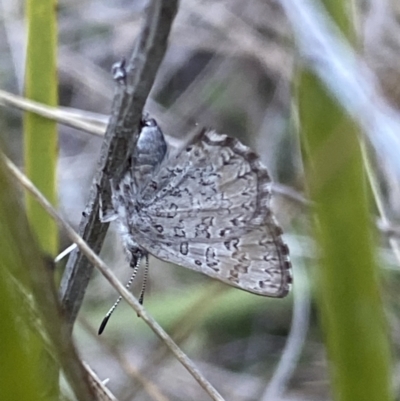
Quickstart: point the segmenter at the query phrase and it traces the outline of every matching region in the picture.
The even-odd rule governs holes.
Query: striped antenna
[[[139,303],[142,305],[143,304],[144,296],[146,288],[148,275],[149,265],[148,253],[145,257],[146,258],[145,265],[145,269],[143,275],[143,279],[141,291],[139,299]]]
[[[102,322],[100,326],[98,331],[98,335],[102,334],[111,316],[122,299],[122,296],[119,296],[117,300],[110,309],[107,313]],[[133,272],[127,284],[126,283],[126,288],[129,289],[138,271],[141,259],[141,255],[140,255],[137,260],[136,264],[133,269]],[[147,266],[147,261],[146,264]]]

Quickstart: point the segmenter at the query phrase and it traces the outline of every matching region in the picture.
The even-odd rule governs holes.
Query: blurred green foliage
[[[310,197],[315,203],[315,215],[314,234],[319,246],[321,265],[317,271],[319,308],[327,345],[333,389],[337,401],[382,401],[391,399],[390,380],[390,368],[388,336],[380,293],[374,243],[369,214],[366,182],[358,136],[358,127],[326,90],[316,76],[308,71],[300,71],[298,93],[301,133],[306,161],[306,176]],[[347,36],[353,38],[353,32],[348,15],[348,2],[334,2],[325,1],[332,16]]]
[[[52,106],[56,106],[58,97],[57,64],[56,60],[57,50],[57,29],[56,0],[27,0],[26,7],[28,26],[28,38],[25,77],[25,94],[27,98]],[[57,126],[56,122],[28,112],[24,116],[24,135],[25,167],[26,173],[32,181],[54,205],[57,201],[56,176],[57,169],[58,145]],[[37,203],[31,196],[27,195],[27,210],[28,218],[43,250],[50,255],[56,255],[58,248],[58,230],[55,222]]]

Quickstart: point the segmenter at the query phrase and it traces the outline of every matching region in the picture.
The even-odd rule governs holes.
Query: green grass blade
[[[311,198],[316,204],[315,236],[321,253],[321,265],[317,273],[318,285],[319,307],[326,340],[334,395],[337,401],[382,401],[391,400],[390,379],[390,364],[388,338],[382,303],[379,291],[378,274],[369,214],[367,190],[358,135],[358,127],[324,88],[318,78],[310,71],[302,71],[299,78],[298,95],[301,132],[306,162],[306,177]],[[347,37],[353,37],[352,30],[345,13],[347,1],[325,1],[328,10]]]
[[[28,38],[25,89],[25,95],[30,99],[53,106],[57,105],[57,90],[58,86],[56,64],[57,38],[56,9],[56,0],[27,0]],[[54,205],[57,199],[56,184],[56,170],[58,149],[57,138],[57,127],[55,122],[31,113],[26,113],[24,120],[24,137],[25,165],[26,173],[34,183]],[[55,255],[58,247],[58,236],[57,227],[55,223],[30,196],[27,196],[27,210],[28,218],[42,248],[46,252],[51,255]]]
[[[0,313],[2,324],[0,332],[0,400],[5,401],[35,401],[50,399],[43,396],[44,382],[36,358],[37,350],[43,347],[38,345],[38,337],[31,331],[27,322],[30,317],[27,316],[23,307],[21,298],[16,293],[12,284],[12,278],[21,284],[20,288],[28,288],[29,282],[27,271],[28,267],[37,262],[35,255],[31,251],[34,247],[29,232],[26,228],[25,219],[21,212],[21,208],[16,201],[16,194],[7,179],[0,163],[0,299]]]
[[[26,7],[28,30],[27,51],[25,81],[25,97],[52,106],[56,106],[58,102],[58,85],[56,61],[57,45],[56,0],[27,0]],[[55,205],[57,200],[56,177],[56,171],[58,151],[57,126],[55,122],[29,112],[24,114],[24,161],[26,174],[50,201]],[[36,236],[39,246],[47,255],[56,256],[58,249],[58,227],[54,221],[38,204],[30,195],[26,195],[26,212],[32,231]],[[31,355],[36,361],[37,369],[41,370],[42,376],[46,377],[46,387],[44,391],[48,396],[58,398],[58,374],[59,368],[40,342],[31,343]]]

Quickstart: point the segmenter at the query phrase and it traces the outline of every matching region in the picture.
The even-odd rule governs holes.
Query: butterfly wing
[[[260,295],[274,297],[284,297],[289,291],[291,280],[287,248],[283,243],[277,244],[276,239],[269,238],[272,232],[265,226],[250,229],[245,232],[238,232],[239,236],[231,237],[223,241],[208,241],[204,240],[175,242],[172,237],[170,243],[167,239],[155,241],[146,241],[145,247],[148,252],[163,260],[183,266],[202,273],[235,287]]]
[[[235,139],[210,131],[202,131],[186,148],[176,155],[167,157],[163,162],[152,180],[142,187],[137,193],[139,211],[133,216],[131,229],[138,244],[151,254],[159,258],[203,273],[229,284],[250,292],[265,296],[282,297],[287,294],[291,281],[290,264],[288,256],[288,249],[281,237],[282,232],[271,213],[269,205],[271,193],[270,188],[271,182],[266,170],[255,153]]]

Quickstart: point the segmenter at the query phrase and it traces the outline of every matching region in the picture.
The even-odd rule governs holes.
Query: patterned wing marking
[[[178,242],[174,239],[161,241],[146,241],[143,237],[141,244],[148,252],[165,261],[177,264],[207,275],[230,285],[255,294],[272,297],[284,297],[288,293],[292,279],[290,272],[291,266],[288,255],[288,249],[277,233],[272,233],[267,226],[260,226],[237,233],[238,237],[230,237],[223,242],[217,241],[182,241]]]
[[[157,186],[157,191],[147,185],[140,191],[138,201],[141,205],[141,212],[139,218],[143,220],[142,226],[153,225],[152,221],[159,221],[165,219],[165,224],[185,232],[187,238],[196,238],[197,217],[213,217],[212,221],[202,223],[208,226],[208,235],[204,229],[204,235],[223,237],[224,228],[235,227],[244,227],[249,224],[259,224],[267,222],[269,213],[270,188],[271,182],[267,172],[260,162],[256,154],[235,139],[217,133],[213,131],[202,131],[194,142],[174,158],[165,160],[153,181]],[[153,190],[153,197],[148,196]],[[186,228],[182,227],[182,220]]]
[[[130,224],[130,231],[141,246],[156,257],[199,271],[229,284],[260,295],[281,297],[287,294],[291,280],[291,267],[288,256],[288,250],[281,237],[281,230],[272,215],[269,207],[271,182],[266,170],[255,153],[235,139],[210,131],[202,131],[194,141],[178,155],[164,160],[150,184],[145,185],[137,191],[136,209],[128,212],[131,217]]]

